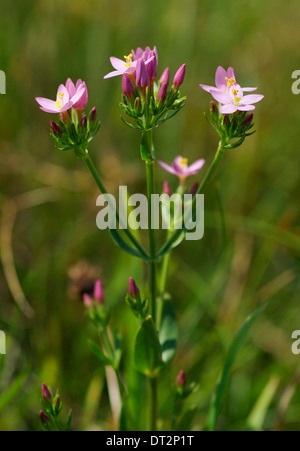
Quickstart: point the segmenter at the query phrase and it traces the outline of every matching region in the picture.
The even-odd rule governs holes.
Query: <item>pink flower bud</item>
[[[46,385],[43,382],[41,388],[42,396],[45,402],[50,401],[52,400],[52,396]]]
[[[252,114],[254,113],[249,113],[251,114],[247,115],[243,123],[243,124],[245,127],[249,127],[251,124],[253,120],[254,115]]]
[[[157,97],[159,102],[164,102],[166,98],[168,90],[168,86],[165,82],[164,85],[163,83],[160,89]]]
[[[45,412],[41,410],[40,413],[40,417],[42,424],[48,424],[50,421],[48,417],[45,413]]]
[[[192,187],[190,193],[191,195],[192,193],[192,196],[196,195],[198,191],[199,187],[199,183],[197,181]]]
[[[103,304],[104,300],[104,293],[101,281],[99,280],[98,279],[95,283],[94,288],[94,292],[93,296],[96,302]]]
[[[183,64],[178,70],[175,75],[173,82],[173,86],[176,90],[183,84],[185,76],[186,68],[186,64]]]
[[[184,370],[181,370],[178,376],[177,381],[177,386],[180,388],[184,388],[186,385],[186,375]]]
[[[81,119],[80,126],[82,128],[87,128],[87,119],[86,115],[83,115]]]
[[[93,107],[90,113],[90,114],[89,118],[91,122],[94,122],[96,120],[97,114],[96,107]]]
[[[125,73],[122,78],[122,88],[124,95],[128,98],[132,98],[134,94],[134,89],[130,78],[128,74]]]
[[[83,294],[83,299],[85,306],[89,309],[91,309],[93,306],[93,301],[91,297],[87,294]]]
[[[163,73],[160,79],[159,83],[162,84],[166,83],[167,84],[169,83],[170,75],[170,69],[168,68],[166,68]]]
[[[129,291],[131,296],[135,298],[137,298],[141,295],[140,294],[139,290],[133,278],[131,277],[130,276],[129,283]]]
[[[157,56],[155,52],[154,51],[150,51],[148,56],[148,60],[150,57],[151,59],[146,66],[147,71],[150,81],[153,81],[157,76],[157,64],[158,66]]]
[[[168,182],[166,180],[163,185],[163,193],[169,195],[167,196],[171,196],[172,195],[172,191],[170,186]]]
[[[58,137],[62,135],[62,131],[58,124],[53,121],[51,121],[51,128],[54,135]]]
[[[149,86],[150,82],[146,67],[146,66],[143,60],[141,59],[140,58],[137,62],[136,71],[136,85],[142,88]]]
[[[218,108],[215,102],[213,101],[211,101],[211,113],[214,114],[218,114]]]

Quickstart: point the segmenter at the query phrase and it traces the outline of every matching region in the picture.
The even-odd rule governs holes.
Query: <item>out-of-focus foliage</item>
[[[121,331],[126,350],[121,367],[129,371],[128,386],[135,391],[136,410],[144,408],[145,385],[130,368],[136,323],[124,301],[129,275],[141,281],[142,272],[134,259],[123,254],[109,239],[108,233],[98,231],[95,224],[97,189],[82,163],[72,153],[55,151],[48,132],[50,116],[39,111],[34,96],[54,97],[57,86],[68,77],[85,79],[89,88],[89,107],[96,106],[103,127],[90,149],[110,191],[115,193],[120,184],[129,185],[131,192],[145,192],[144,169],[139,159],[139,134],[121,123],[119,107],[121,79],[102,80],[110,70],[109,55],[121,57],[137,46],[157,45],[160,71],[169,65],[173,74],[182,63],[187,62],[187,76],[181,92],[189,98],[184,109],[154,134],[158,158],[170,163],[179,153],[193,160],[202,157],[211,162],[218,139],[201,114],[209,109],[209,95],[198,87],[199,82],[212,84],[217,65],[233,66],[242,85],[257,86],[265,98],[258,106],[255,115],[256,134],[247,139],[242,148],[228,152],[205,197],[205,236],[201,242],[185,242],[173,253],[168,288],[176,304],[180,330],[177,355],[170,371],[164,372],[160,386],[160,418],[165,418],[170,409],[170,386],[175,385],[177,372],[183,367],[200,388],[188,400],[197,407],[192,427],[196,430],[204,427],[212,393],[234,334],[248,315],[263,301],[273,299],[250,334],[235,363],[218,427],[226,430],[252,428],[300,430],[299,358],[291,353],[291,331],[300,328],[299,301],[299,217],[300,161],[299,144],[300,98],[291,92],[291,73],[299,68],[299,1],[285,1],[157,0],[137,2],[132,0],[25,0],[2,0],[0,24],[0,67],[7,75],[7,94],[0,96],[0,154],[1,256],[3,265],[0,274],[0,328],[7,333],[7,356],[0,356],[0,430],[37,429],[41,382],[60,388],[66,410],[73,408],[73,429],[111,429],[115,427],[109,405],[103,369],[97,369],[97,361],[90,351],[86,340],[94,337],[94,330],[88,326],[79,294],[100,274],[106,289],[106,302],[113,308],[112,327]],[[175,189],[175,179],[157,168],[160,190],[165,176]],[[15,277],[15,270],[21,284],[21,292]]]

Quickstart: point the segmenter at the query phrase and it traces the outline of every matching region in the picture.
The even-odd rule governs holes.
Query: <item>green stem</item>
[[[147,186],[148,208],[148,220],[149,242],[150,254],[152,261],[148,263],[150,272],[149,277],[149,281],[151,300],[151,313],[155,325],[156,323],[156,276],[156,264],[155,260],[156,254],[155,231],[152,227],[152,220],[153,220],[151,204],[151,195],[155,193],[154,170],[154,161],[146,161],[147,179]],[[150,406],[149,427],[150,431],[157,431],[157,426],[158,398],[157,391],[157,382],[156,378],[149,378],[150,396]],[[153,142],[153,138],[152,131],[147,132],[148,144],[148,149],[152,150]]]
[[[108,194],[108,193],[102,182],[100,178],[97,170],[91,158],[87,152],[87,156],[84,160],[86,164],[98,186],[100,190],[103,194]],[[124,232],[133,244],[147,260],[148,256],[149,257],[147,253],[127,227],[124,227]],[[119,213],[116,209],[116,218],[119,224],[121,223]]]
[[[225,150],[223,145],[227,144],[220,141],[218,148],[213,161],[207,172],[205,177],[202,182],[197,192],[197,194],[203,194],[204,191],[208,183],[212,177],[217,167],[220,162]],[[183,231],[183,230],[179,229],[177,230],[176,230],[159,251],[159,254],[163,253],[178,239]],[[196,195],[193,200],[193,206],[195,205],[196,199]]]

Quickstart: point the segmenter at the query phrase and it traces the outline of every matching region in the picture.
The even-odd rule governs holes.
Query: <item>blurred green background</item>
[[[199,383],[199,390],[186,404],[197,406],[192,428],[199,431],[204,425],[212,393],[233,336],[245,319],[262,301],[271,299],[270,305],[253,328],[235,363],[218,427],[227,430],[257,429],[300,430],[300,357],[291,353],[291,333],[300,327],[299,302],[299,188],[299,143],[300,97],[291,93],[291,73],[300,67],[299,0],[277,1],[166,0],[162,1],[105,0],[2,0],[0,24],[0,67],[7,75],[7,94],[0,96],[0,195],[1,215],[0,328],[7,333],[7,356],[0,356],[0,430],[37,430],[41,381],[60,389],[66,409],[72,408],[74,413],[73,429],[114,429],[103,372],[87,347],[87,339],[96,335],[87,322],[79,295],[100,274],[105,288],[107,304],[113,307],[112,327],[121,330],[126,348],[122,368],[129,368],[136,323],[124,302],[129,275],[143,281],[139,264],[112,244],[107,233],[98,231],[95,224],[97,188],[83,164],[73,154],[55,151],[49,135],[49,116],[39,110],[34,96],[54,97],[58,85],[69,77],[85,79],[89,89],[89,107],[96,105],[103,127],[90,148],[110,192],[116,192],[119,184],[127,184],[132,192],[145,192],[144,168],[139,158],[139,134],[121,123],[119,106],[121,78],[102,80],[111,69],[108,56],[122,57],[138,46],[156,45],[159,52],[159,73],[168,65],[173,74],[182,63],[187,62],[187,74],[182,93],[188,96],[187,106],[154,134],[158,157],[169,163],[180,153],[192,160],[203,157],[210,163],[219,140],[201,114],[209,109],[210,96],[198,87],[199,83],[212,84],[217,65],[233,66],[242,86],[258,86],[265,98],[257,107],[255,114],[256,133],[238,149],[227,153],[216,177],[205,195],[205,238],[198,242],[185,242],[173,253],[168,288],[175,302],[180,328],[179,350],[171,368],[162,375],[160,386],[160,418],[166,417],[171,399],[170,390],[180,369],[185,368],[189,380]],[[135,374],[129,374],[129,385],[138,392],[140,413],[145,409],[146,388],[143,381],[135,384]],[[175,189],[176,179],[157,168],[158,190],[166,177]],[[222,224],[222,209],[225,216],[225,228]]]

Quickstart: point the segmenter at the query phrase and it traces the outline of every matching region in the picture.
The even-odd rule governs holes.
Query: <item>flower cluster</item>
[[[124,61],[114,57],[110,58],[111,63],[115,70],[106,75],[104,78],[110,78],[115,76],[122,75],[122,86],[123,94],[120,108],[125,114],[134,119],[134,123],[130,123],[123,119],[128,126],[145,131],[151,130],[170,118],[180,110],[184,106],[186,98],[181,96],[179,89],[184,80],[185,76],[186,65],[184,64],[180,67],[174,77],[172,85],[170,83],[170,71],[167,67],[162,74],[159,81],[157,75],[158,59],[158,55],[156,47],[152,50],[148,47],[144,50],[140,48],[124,57]]]
[[[59,418],[62,408],[62,402],[58,391],[54,397],[53,397],[50,391],[44,383],[43,383],[41,387],[42,400],[43,410],[40,410],[40,420],[43,431],[69,431],[71,426],[72,413],[70,410],[67,422],[64,425],[60,423]]]
[[[200,84],[199,86],[204,90],[210,93],[214,99],[211,103],[211,119],[209,121],[226,144],[224,148],[234,148],[240,146],[246,137],[253,133],[248,133],[253,126],[253,114],[248,112],[253,111],[256,103],[263,99],[263,95],[256,94],[244,95],[245,92],[251,92],[256,90],[256,87],[247,87],[243,88],[237,83],[234,69],[230,67],[227,71],[219,65],[216,72],[215,81],[216,86],[211,86]],[[232,139],[237,140],[231,144]]]
[[[65,85],[61,84],[57,91],[56,100],[45,99],[37,96],[36,100],[39,105],[41,110],[51,114],[59,114],[59,118],[58,122],[51,121],[51,137],[55,140],[57,149],[63,151],[74,149],[77,156],[83,158],[87,155],[87,146],[94,138],[98,132],[100,127],[100,123],[97,119],[96,110],[95,106],[87,115],[83,114],[88,102],[88,90],[85,82],[78,80],[76,86],[69,77]]]
[[[83,293],[83,301],[85,306],[87,310],[87,314],[90,320],[98,327],[104,328],[107,326],[109,319],[109,312],[104,303],[104,292],[102,284],[100,280],[96,280],[94,285],[93,294],[91,295],[87,293]]]

